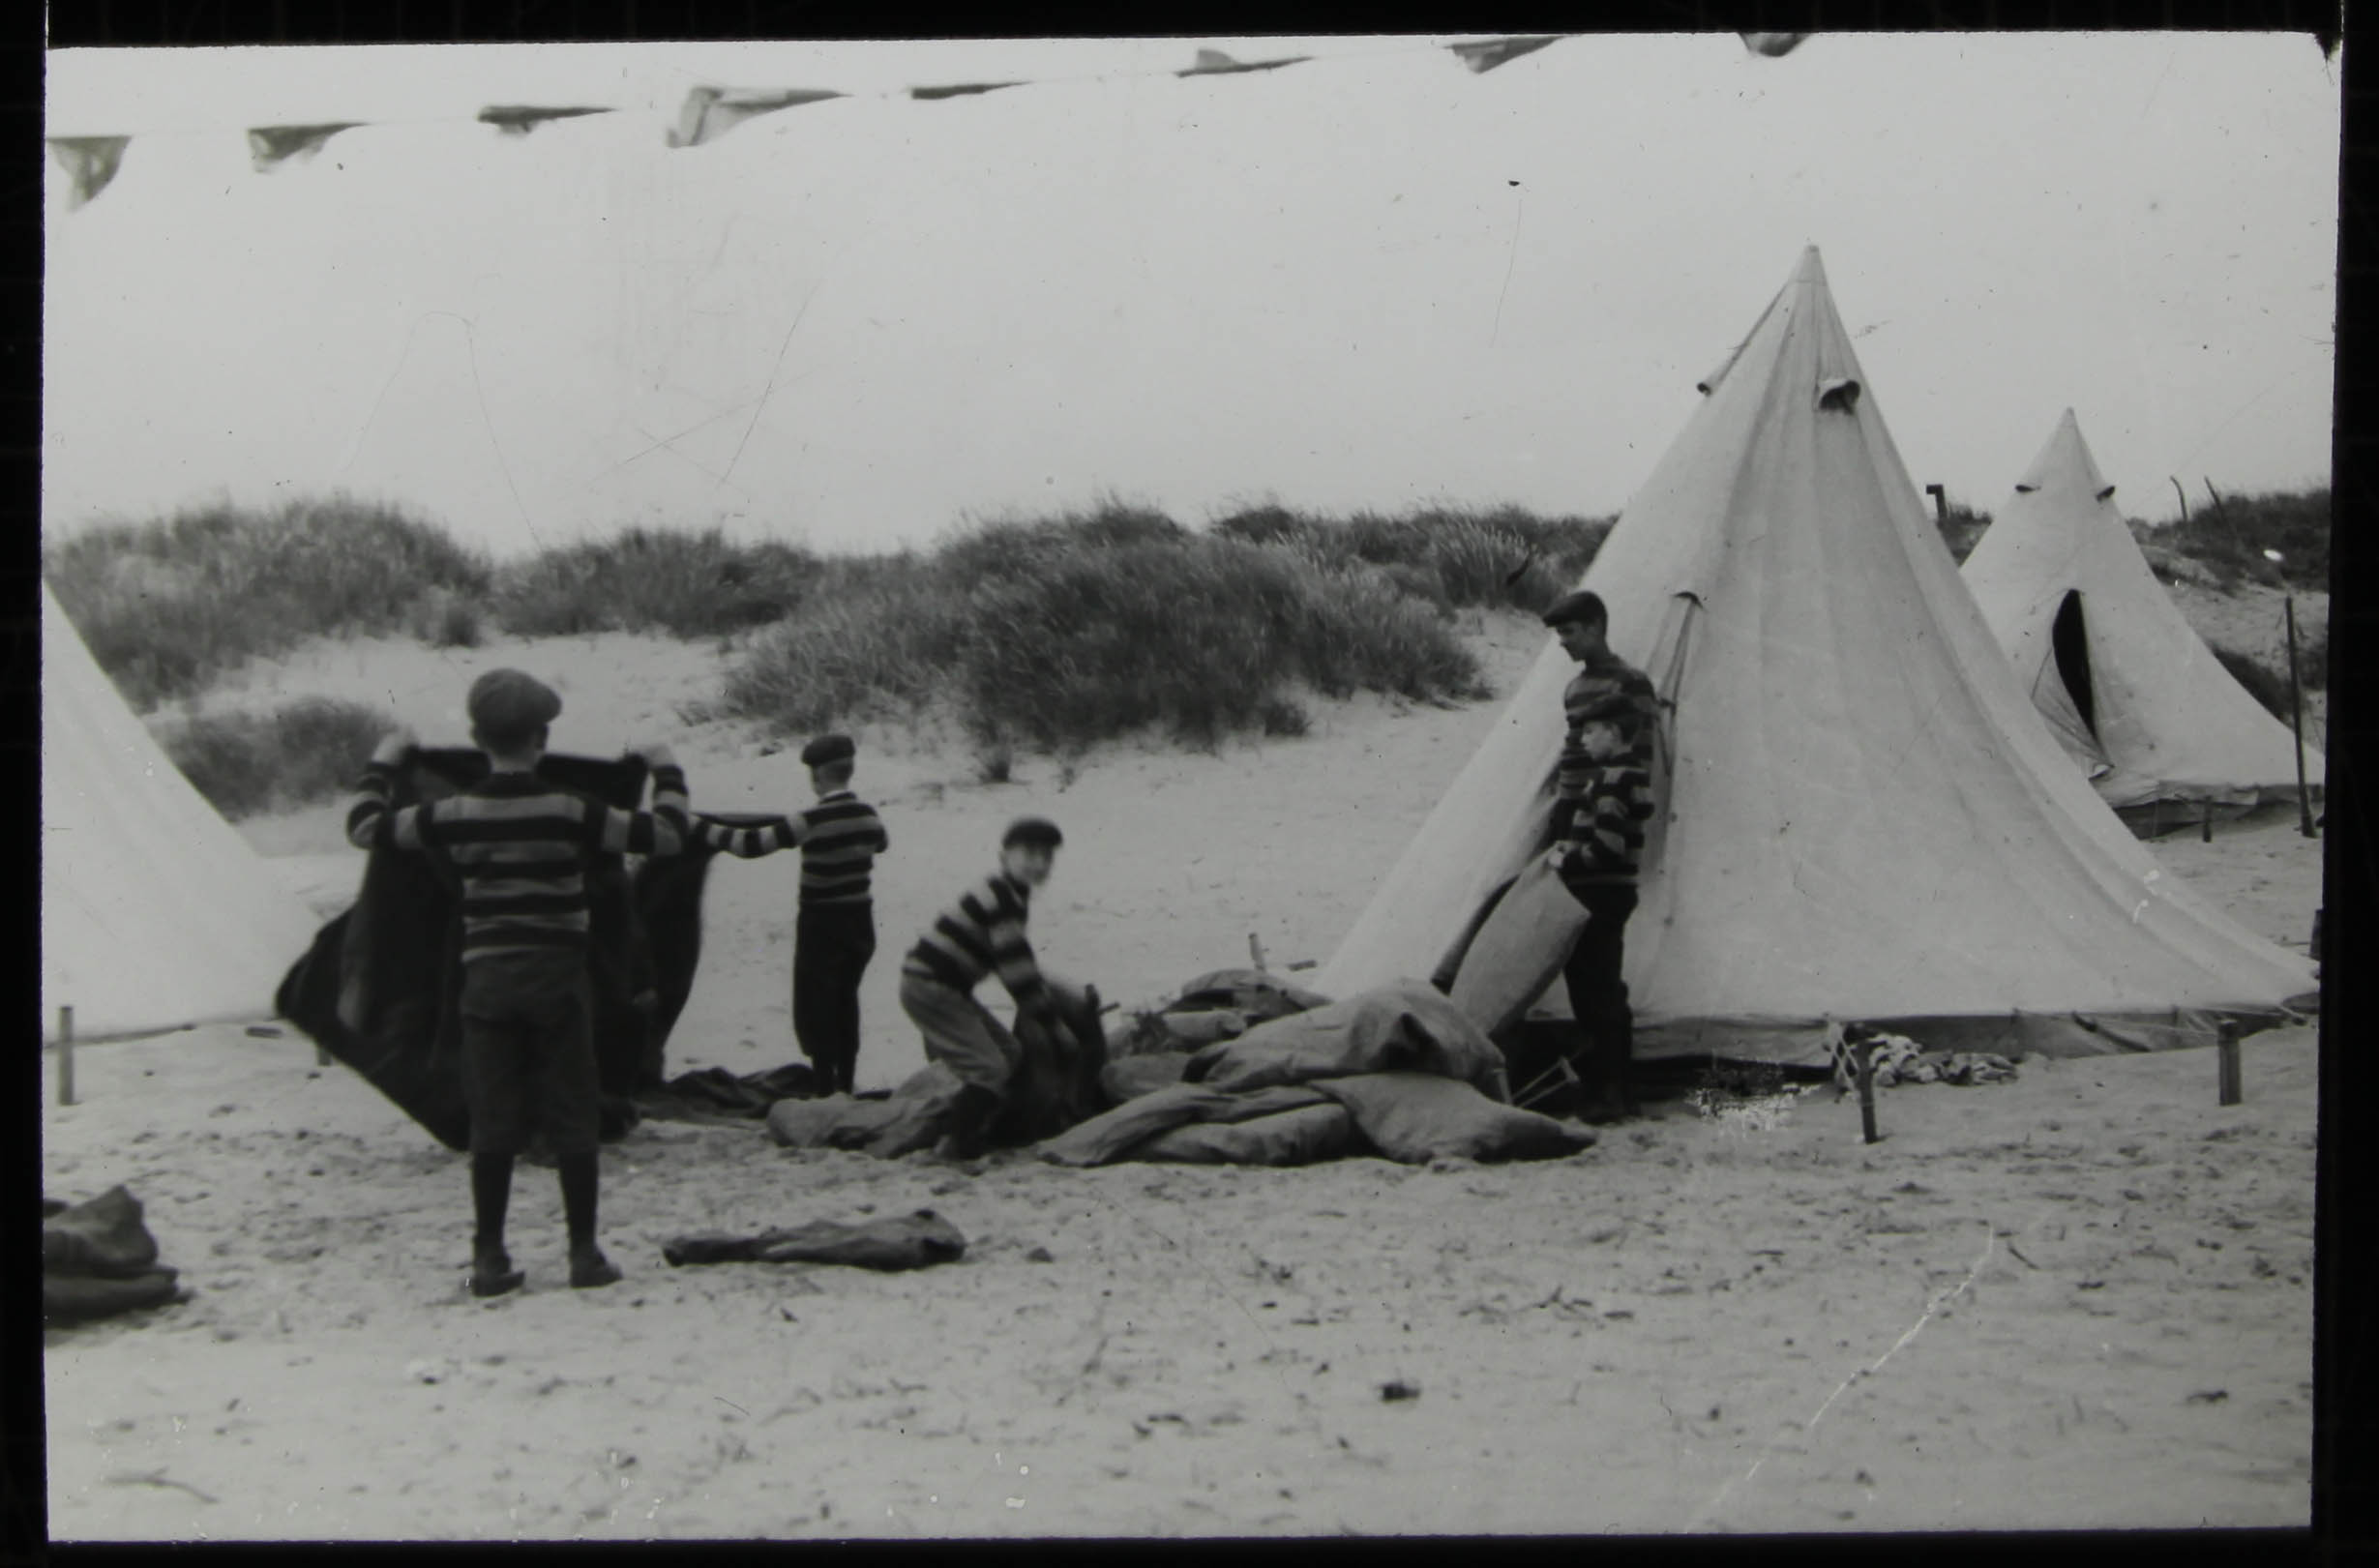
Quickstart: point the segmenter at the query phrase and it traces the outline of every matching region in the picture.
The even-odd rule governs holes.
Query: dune
[[[2308,1026],[2247,1041],[2243,1105],[2219,1107],[2211,1051],[2026,1063],[2011,1084],[1886,1089],[1877,1145],[1831,1088],[1752,1102],[1671,1098],[1571,1160],[1500,1168],[1350,1160],[1303,1170],[1049,1167],[1007,1154],[981,1170],[776,1149],[759,1129],[646,1123],[606,1153],[604,1234],[629,1279],[601,1293],[563,1288],[559,1203],[549,1172],[522,1169],[512,1238],[529,1288],[484,1304],[461,1289],[470,1224],[463,1164],[301,1037],[212,1028],[78,1052],[76,1106],[44,1092],[45,1182],[62,1198],[130,1184],[193,1296],[180,1306],[46,1337],[51,1535],[59,1540],[406,1539],[1733,1532],[2304,1524],[2309,1517],[2315,1034]],[[1000,825],[1026,810],[1056,817],[1069,840],[1033,924],[1046,962],[1129,1004],[1247,957],[1251,932],[1275,967],[1326,955],[1497,710],[1314,702],[1311,734],[1194,754],[1121,744],[1072,763],[1028,756],[998,785],[928,728],[863,726],[859,788],[882,807],[895,845],[878,867],[880,952],[864,992],[863,1085],[894,1082],[922,1058],[892,995],[899,952],[938,902],[992,860]],[[460,693],[479,669],[519,663],[564,685],[558,745],[605,753],[655,732],[676,745],[699,804],[739,811],[800,804],[804,770],[745,726],[680,717],[716,686],[718,648],[616,635],[438,651],[404,642],[319,644],[252,672],[210,704],[320,694],[383,704],[435,742],[460,738]],[[754,1070],[793,1059],[787,994],[795,865],[790,856],[720,867],[707,900],[703,967],[669,1064]],[[669,1268],[660,1246],[679,1233],[896,1215],[928,1206],[968,1236],[961,1264],[899,1275],[806,1264]],[[2157,853],[2253,930],[2302,950],[2320,893],[2320,849],[2286,814],[2164,841]],[[329,805],[243,826],[317,909],[337,908],[361,872]],[[1493,680],[1507,687],[1538,646],[1533,628],[1494,617],[1471,625]]]

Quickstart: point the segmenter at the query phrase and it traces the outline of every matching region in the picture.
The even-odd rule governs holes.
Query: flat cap
[[[472,725],[499,735],[522,735],[551,722],[562,710],[562,699],[549,686],[524,672],[507,667],[483,673],[470,687],[465,708]]]
[[[804,746],[800,754],[802,764],[813,768],[855,757],[856,744],[850,736],[839,733],[830,733],[814,738]]]
[[[1543,612],[1542,621],[1548,628],[1556,628],[1575,622],[1592,621],[1607,624],[1607,608],[1599,596],[1591,591],[1580,590],[1563,595]]]
[[[1001,841],[1003,848],[1022,845],[1054,849],[1062,845],[1063,838],[1058,828],[1052,822],[1044,818],[1027,816],[1017,819],[1008,826]]]

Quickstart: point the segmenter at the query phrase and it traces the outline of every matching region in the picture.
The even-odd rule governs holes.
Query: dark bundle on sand
[[[848,1224],[825,1220],[747,1236],[707,1232],[674,1238],[664,1245],[664,1256],[671,1266],[751,1261],[841,1264],[892,1272],[958,1261],[965,1254],[966,1239],[954,1226],[929,1208],[912,1213]]]
[[[991,1147],[1020,1147],[1053,1136],[1100,1112],[1110,1102],[1100,1083],[1107,1062],[1096,990],[1085,988],[1074,994],[1059,989],[1060,1011],[1069,1038],[1058,1039],[1027,1023],[1016,1033],[1025,1057],[1002,1108],[988,1131]],[[768,1127],[778,1142],[790,1147],[828,1147],[862,1150],[881,1158],[896,1158],[934,1146],[947,1130],[959,1097],[960,1081],[948,1069],[935,1062],[920,1070],[880,1100],[838,1094],[816,1100],[781,1100],[767,1111]]]
[[[55,1326],[106,1317],[179,1300],[176,1270],[158,1265],[159,1246],[143,1222],[141,1205],[120,1185],[78,1206],[45,1198],[43,1228],[43,1301],[45,1323]]]
[[[328,923],[286,976],[276,998],[278,1010],[451,1148],[467,1149],[470,1124],[460,1067],[460,895],[452,871],[432,856],[381,848],[369,853],[356,904]],[[696,844],[678,855],[644,859],[632,875],[622,855],[596,856],[588,881],[596,1053],[603,1095],[603,1136],[616,1139],[638,1121],[637,1097],[659,1089],[665,1043],[690,993],[699,955],[699,908],[711,852]],[[550,754],[538,765],[541,776],[623,810],[637,809],[645,794],[644,763]],[[488,760],[476,750],[415,751],[399,773],[395,806],[454,795],[487,776]]]

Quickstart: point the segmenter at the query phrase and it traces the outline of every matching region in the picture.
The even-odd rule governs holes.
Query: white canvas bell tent
[[[1581,581],[1608,603],[1612,648],[1650,674],[1668,704],[1640,905],[1625,934],[1638,1053],[1823,1062],[1828,1019],[1901,1027],[1927,1045],[2083,1052],[2212,1040],[2217,1009],[2268,1021],[2314,985],[2309,964],[2240,928],[2158,867],[2066,758],[1982,622],[1892,445],[1811,249],[1741,346],[1701,388],[1708,396],[1624,513]],[[1429,978],[1494,890],[1546,843],[1569,661],[1552,643],[1314,984],[1339,997],[1399,978]],[[1559,981],[1533,1006],[1537,1019],[1567,1015]]]
[[[76,1040],[157,1032],[197,1023],[271,1016],[277,984],[312,942],[317,920],[294,895],[278,884],[248,844],[181,774],[124,702],[45,584],[43,590],[43,814],[42,999],[44,1040],[54,1039],[61,1006],[73,1006]]]
[[[2110,806],[2129,810],[2153,809],[2158,802],[2203,802],[2235,808],[2296,797],[2299,756],[2295,735],[2231,677],[2153,575],[2069,410],[1963,567],[1963,578],[2051,728]],[[2318,788],[2324,774],[2321,754],[2308,747],[2303,758],[2307,785]]]

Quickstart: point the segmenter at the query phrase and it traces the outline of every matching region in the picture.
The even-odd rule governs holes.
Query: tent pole
[[[2243,1099],[2240,1046],[2236,1025],[2227,1021],[2218,1023],[2217,1050],[2217,1095],[2219,1104],[2226,1107],[2240,1105]]]
[[[60,1050],[58,1086],[58,1105],[73,1106],[75,1102],[74,1080],[74,1010],[72,1006],[62,1006],[59,1010],[58,1037]]]
[[[2212,798],[2208,798],[2201,803],[2201,843],[2211,843],[2213,837],[2212,829],[2214,817]]]
[[[2299,670],[2298,642],[2292,594],[2284,595],[2292,700],[2292,725],[2296,745],[2296,759],[2301,835],[2309,839],[2316,836],[2309,801],[2309,795],[2305,767],[2301,680]]]

